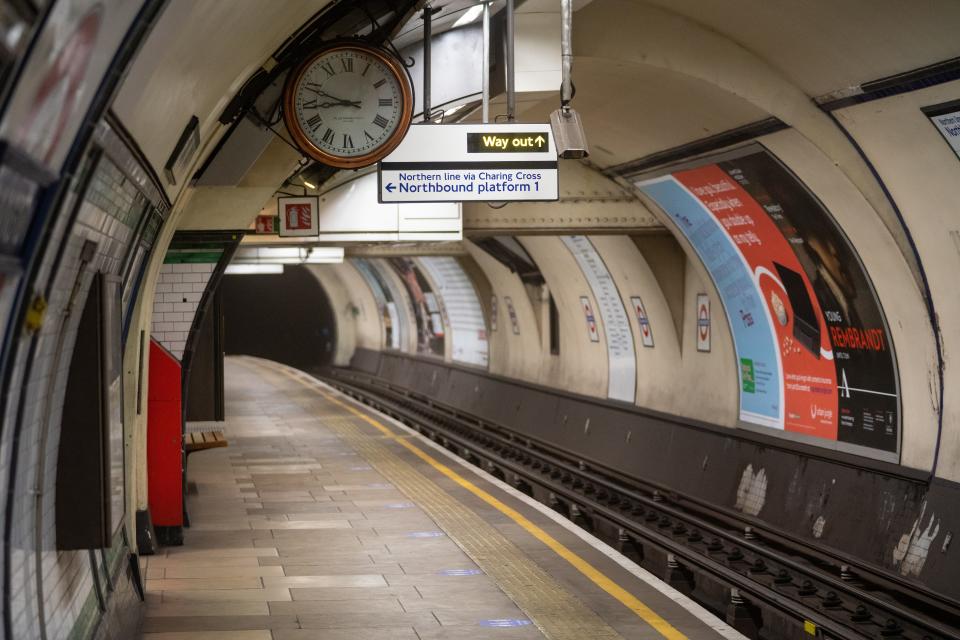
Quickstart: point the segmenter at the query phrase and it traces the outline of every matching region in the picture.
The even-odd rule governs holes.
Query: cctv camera
[[[578,159],[587,157],[589,152],[585,134],[579,114],[568,106],[564,106],[550,114],[550,118],[559,158],[565,159]]]

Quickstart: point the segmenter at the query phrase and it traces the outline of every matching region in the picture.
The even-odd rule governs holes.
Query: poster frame
[[[600,343],[600,336],[599,327],[597,321],[597,313],[588,296],[582,295],[579,297],[581,309],[584,315],[588,337],[592,343]]]
[[[640,333],[641,343],[644,348],[655,348],[655,341],[653,336],[652,325],[640,295],[631,295],[630,298],[635,318],[640,329]],[[647,333],[644,333],[644,326],[645,324]]]
[[[734,160],[760,152],[764,153],[780,166],[830,218],[838,235],[845,241],[858,267],[862,270],[870,292],[880,312],[880,319],[885,335],[892,338],[888,341],[893,369],[897,401],[897,427],[896,450],[889,451],[851,443],[811,436],[801,433],[773,429],[737,419],[736,428],[779,440],[811,446],[821,450],[834,451],[894,464],[900,464],[903,449],[904,427],[903,404],[899,362],[886,311],[881,298],[877,293],[870,271],[866,267],[859,252],[842,225],[823,201],[797,173],[772,150],[756,139],[745,144],[722,151],[705,153],[684,161],[621,176],[632,184],[654,179],[687,170]],[[668,214],[662,210],[658,203],[635,186],[638,196],[672,232],[691,259],[701,261],[696,251]],[[729,317],[723,297],[716,295],[725,319]],[[950,103],[944,103],[930,108],[941,108]],[[710,277],[711,286],[716,290],[714,280]]]
[[[504,296],[504,303],[507,308],[508,313],[511,323],[511,330],[514,335],[520,335],[521,331],[520,330],[518,318],[511,296]]]
[[[704,353],[710,353],[712,345],[712,313],[710,296],[705,293],[698,293],[696,297],[695,330],[696,332],[697,352]],[[705,319],[701,320],[700,313],[701,308],[706,309],[706,315]],[[705,332],[701,333],[701,324],[706,328]]]

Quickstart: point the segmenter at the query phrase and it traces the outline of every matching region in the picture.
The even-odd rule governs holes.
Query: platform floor
[[[599,640],[619,638],[689,640],[742,637],[685,598],[617,556],[615,552],[551,513],[397,424],[296,371],[267,361],[244,357],[228,359],[226,367],[227,422],[224,427],[230,446],[191,455],[188,477],[195,486],[188,503],[192,522],[182,547],[168,548],[146,560],[147,608],[143,640],[349,640],[520,639]]]

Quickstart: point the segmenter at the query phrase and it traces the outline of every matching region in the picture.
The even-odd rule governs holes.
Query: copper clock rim
[[[366,167],[378,161],[394,150],[404,138],[412,120],[413,110],[413,93],[406,71],[394,57],[377,47],[355,43],[331,46],[315,51],[293,69],[287,79],[283,95],[283,118],[287,128],[300,150],[313,159],[336,168],[351,169]],[[347,158],[330,154],[317,147],[303,131],[295,112],[295,90],[307,69],[319,58],[327,54],[346,50],[352,50],[373,56],[383,62],[399,81],[401,88],[403,107],[397,129],[380,147],[364,155]]]

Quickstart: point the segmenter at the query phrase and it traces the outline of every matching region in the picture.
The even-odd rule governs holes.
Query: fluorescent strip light
[[[304,179],[303,184],[307,187],[315,190],[317,187],[313,184]]]
[[[453,28],[455,28],[471,23],[479,17],[483,9],[483,4],[482,3],[473,6],[469,9],[459,18],[453,23]]]
[[[225,270],[225,274],[230,275],[270,274],[282,274],[284,271],[284,266],[281,264],[229,264]]]
[[[342,263],[344,258],[344,247],[261,247],[241,247],[234,256],[232,264],[329,264]]]
[[[283,259],[298,260],[302,258],[302,249],[295,247],[261,247],[253,249],[258,259],[274,259],[281,260]]]
[[[334,258],[322,258],[324,257],[315,258],[311,257],[304,261],[303,264],[340,264],[344,261],[341,257],[340,259]]]

